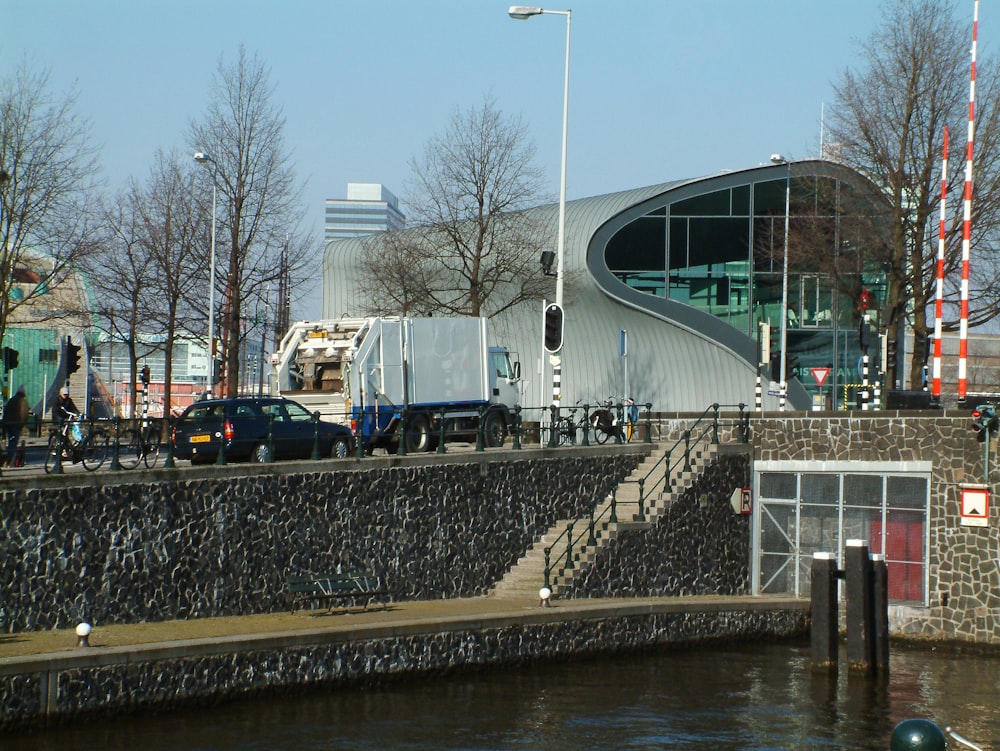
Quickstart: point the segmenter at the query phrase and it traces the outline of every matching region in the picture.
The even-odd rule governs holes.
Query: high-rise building
[[[347,183],[347,199],[327,199],[325,213],[325,239],[352,238],[371,234],[382,231],[402,230],[405,226],[405,217],[398,208],[398,200],[394,194],[380,184],[360,183]]]

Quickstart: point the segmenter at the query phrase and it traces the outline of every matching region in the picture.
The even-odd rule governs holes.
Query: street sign
[[[820,368],[810,368],[810,372],[816,381],[818,386],[822,388],[831,370],[829,367],[824,367]]]
[[[752,513],[752,488],[748,487],[737,487],[731,495],[730,502],[731,507],[736,514],[747,515]]]
[[[988,526],[989,506],[989,488],[984,485],[960,485],[961,509],[961,524],[965,526],[976,526],[983,527]]]

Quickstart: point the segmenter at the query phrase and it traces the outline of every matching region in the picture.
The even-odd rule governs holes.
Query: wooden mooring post
[[[823,552],[814,553],[811,571],[811,659],[814,668],[836,668],[838,661],[838,630],[839,616],[837,592],[838,579],[845,580],[846,600],[845,616],[847,632],[847,657],[850,669],[873,673],[882,672],[887,674],[889,665],[888,620],[888,578],[887,565],[883,555],[870,555],[867,544],[861,540],[847,540],[844,571],[836,569],[836,554]]]

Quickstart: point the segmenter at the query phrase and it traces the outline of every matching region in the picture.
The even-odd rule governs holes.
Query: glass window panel
[[[882,477],[878,475],[844,474],[844,497],[845,505],[882,508],[883,490]]]
[[[785,204],[786,180],[782,179],[754,183],[754,216],[763,216],[771,214],[784,216]]]
[[[662,271],[665,267],[665,226],[664,219],[643,217],[630,223],[618,231],[610,240],[605,251],[605,263],[611,271]]]
[[[849,507],[845,505],[843,519],[844,526],[842,537],[843,541],[858,539],[866,541],[871,548],[873,522],[881,519],[881,511],[873,511],[865,508]]]
[[[832,506],[823,505],[803,507],[801,514],[800,529],[800,542],[799,551],[801,556],[811,556],[817,552],[826,552],[837,553],[839,549],[839,512],[836,500]]]
[[[669,269],[685,269],[688,264],[688,219],[672,217],[669,224]]]
[[[619,272],[614,275],[630,287],[644,293],[660,297],[666,297],[666,285],[665,274],[662,272]]]
[[[804,504],[832,505],[835,509],[839,504],[840,496],[840,475],[832,473],[818,473],[814,474],[801,474],[801,499]]]
[[[730,189],[723,190],[697,196],[671,204],[670,211],[672,216],[728,216],[730,212]]]
[[[796,481],[797,477],[795,473],[762,473],[760,476],[760,494],[762,498],[795,500],[797,494],[797,485]]]
[[[742,185],[732,188],[732,206],[731,211],[733,216],[750,216],[750,185]]]
[[[927,478],[908,476],[888,476],[886,480],[886,502],[888,507],[895,508],[925,509],[927,500]]]
[[[690,219],[690,255],[689,262],[690,266],[720,264],[729,261],[747,260],[749,256],[749,223],[745,218],[727,219],[718,218],[714,219]]]

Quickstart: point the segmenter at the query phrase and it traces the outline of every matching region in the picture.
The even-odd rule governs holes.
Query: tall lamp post
[[[770,159],[773,164],[786,164],[786,180],[785,203],[783,261],[782,272],[782,293],[779,348],[780,354],[779,376],[780,380],[779,389],[779,408],[781,412],[785,410],[787,394],[787,332],[788,310],[789,264],[788,258],[789,242],[790,188],[790,172],[791,164],[780,154],[772,154]]]
[[[522,6],[510,6],[508,13],[511,18],[518,20],[526,20],[534,16],[546,14],[566,16],[566,43],[562,129],[560,189],[556,269],[556,306],[563,311],[566,188],[567,158],[568,108],[571,20],[572,10],[549,10],[538,7]],[[553,354],[553,401],[557,406],[561,398],[561,360],[562,340],[558,352]]]
[[[212,168],[212,215],[210,251],[208,328],[208,343],[210,355],[209,362],[209,371],[206,378],[206,398],[212,397],[216,360],[214,342],[214,304],[216,253],[216,227],[217,163],[212,157],[204,152],[195,152],[193,156],[198,163],[205,166],[211,162]]]

